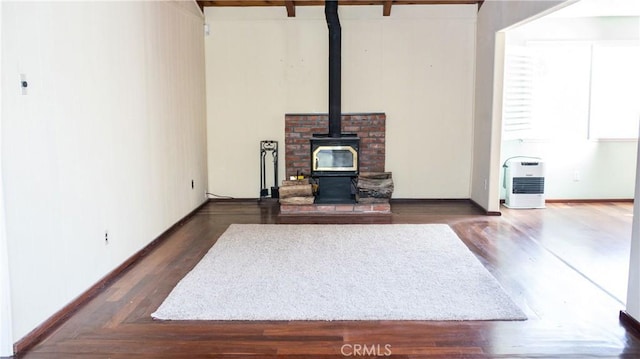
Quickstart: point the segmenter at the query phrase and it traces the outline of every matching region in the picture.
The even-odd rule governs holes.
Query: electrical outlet
[[[105,245],[108,245],[109,243],[109,235],[107,230],[105,230],[104,237]]]
[[[194,180],[192,178],[191,183],[191,188],[194,189],[195,188],[194,184]]]

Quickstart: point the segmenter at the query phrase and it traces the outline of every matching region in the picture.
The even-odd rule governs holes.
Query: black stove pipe
[[[329,124],[329,137],[341,137],[341,27],[338,14],[338,0],[325,0],[325,12],[326,20],[329,32]]]

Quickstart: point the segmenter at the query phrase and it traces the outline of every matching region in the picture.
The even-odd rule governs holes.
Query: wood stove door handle
[[[318,157],[317,159],[316,157],[315,162],[314,170],[317,170],[318,168]]]

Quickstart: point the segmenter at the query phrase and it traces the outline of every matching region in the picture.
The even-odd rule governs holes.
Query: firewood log
[[[394,187],[392,178],[384,179],[378,179],[358,178],[357,185],[358,193],[360,197],[390,198],[393,192]]]
[[[293,185],[283,186],[279,188],[279,198],[302,197],[312,197],[313,195],[312,188],[312,184],[304,184],[302,185]]]

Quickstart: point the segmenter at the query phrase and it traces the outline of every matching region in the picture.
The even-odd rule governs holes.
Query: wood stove
[[[359,138],[354,134],[342,134],[341,127],[341,27],[338,14],[338,1],[325,1],[325,13],[329,37],[329,106],[328,119],[329,125],[327,134],[314,134],[310,141],[311,175],[318,185],[318,192],[314,203],[355,203],[355,183],[357,178],[359,165],[358,153],[359,149]]]

